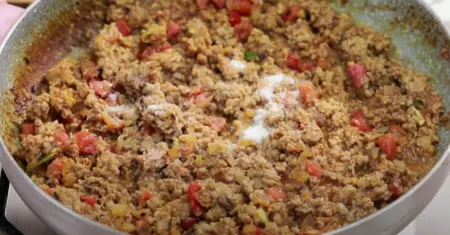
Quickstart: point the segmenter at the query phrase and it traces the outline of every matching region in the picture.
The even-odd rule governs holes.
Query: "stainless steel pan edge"
[[[436,194],[447,176],[450,168],[450,150],[445,147],[445,151],[432,171],[425,176],[423,180],[404,196],[387,207],[366,218],[328,234],[347,235],[395,235],[411,222],[428,204]],[[108,234],[123,234],[119,232],[85,218],[75,213],[41,191],[20,168],[6,149],[4,142],[0,139],[0,159],[2,166],[11,182],[24,201],[37,216],[57,233],[70,235],[91,234],[99,235]],[[30,26],[30,21],[46,18],[42,12],[45,7],[58,4],[59,0],[42,0],[34,3],[15,26],[0,48],[0,88],[3,92],[11,86],[10,81],[15,64],[18,59],[17,54],[22,51],[16,47],[16,42],[20,42],[26,33],[26,26]],[[414,2],[431,12],[422,1],[407,1],[403,2]],[[446,39],[450,38],[441,25],[439,25],[440,31],[446,34]],[[380,2],[374,0],[369,2]],[[447,101],[447,109],[449,104]]]

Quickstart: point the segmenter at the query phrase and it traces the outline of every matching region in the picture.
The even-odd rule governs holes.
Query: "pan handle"
[[[34,0],[7,0],[7,3],[11,4],[20,5],[27,5],[31,4]]]

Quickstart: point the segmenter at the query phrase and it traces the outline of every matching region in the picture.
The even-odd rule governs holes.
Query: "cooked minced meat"
[[[95,38],[85,56],[65,59],[47,72],[41,89],[33,93],[19,119],[21,146],[14,154],[15,158],[24,163],[33,180],[47,193],[75,211],[89,218],[128,233],[141,235],[158,234],[319,234],[344,226],[367,216],[384,207],[409,190],[435,163],[438,122],[443,111],[442,101],[430,84],[429,77],[406,69],[389,55],[391,44],[387,36],[366,26],[355,24],[348,15],[337,13],[322,1],[179,0],[165,1],[111,0],[105,15],[105,25]]]

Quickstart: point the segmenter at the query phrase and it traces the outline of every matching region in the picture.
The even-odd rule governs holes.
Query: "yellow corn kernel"
[[[240,173],[236,173],[235,178],[238,183],[243,183],[243,182],[246,178],[246,176],[242,173],[238,172]]]
[[[314,156],[312,151],[310,149],[306,148],[306,150],[305,148],[301,154],[300,153],[300,158],[303,159],[303,160],[312,158]]]
[[[257,200],[258,204],[259,204],[264,207],[268,207],[270,206],[271,198],[270,196],[264,195],[259,195],[257,198]]]
[[[257,211],[257,215],[260,220],[266,224],[269,222],[268,217],[266,213],[263,208],[259,208]]]
[[[254,141],[250,140],[239,140],[238,145],[244,147],[250,146],[254,146],[256,143]]]
[[[224,152],[226,149],[226,147],[221,144],[215,143],[209,143],[208,146],[208,153],[211,154],[216,154]]]
[[[428,135],[429,136],[424,136],[417,139],[417,144],[423,149],[428,152],[434,152],[434,148],[435,148],[433,144],[432,136]]]
[[[126,222],[125,222],[120,226],[120,230],[124,232],[130,233],[136,230],[136,228],[133,224]]]
[[[245,113],[246,117],[247,117],[251,119],[255,117],[255,111],[253,110],[246,110]]]
[[[277,14],[281,15],[285,13],[287,9],[288,8],[284,5],[280,3],[277,5]]]
[[[234,120],[233,123],[234,135],[239,135],[243,129],[244,127],[243,123],[242,122],[238,120]]]
[[[253,225],[245,225],[242,230],[242,234],[255,234],[257,232],[257,228]]]
[[[196,136],[192,135],[183,135],[179,137],[179,139],[181,142],[188,143],[196,143],[197,141],[197,140]]]
[[[309,178],[309,174],[306,172],[305,172],[299,168],[295,168],[290,174],[290,178],[299,183],[305,183]]]
[[[195,165],[197,166],[201,166],[203,162],[203,156],[202,155],[198,155],[195,160]]]
[[[180,149],[178,148],[172,148],[174,149],[169,149],[167,152],[170,158],[173,159],[178,159],[180,155]]]
[[[304,9],[300,9],[297,15],[300,19],[305,19],[306,17],[306,13]]]
[[[114,204],[110,206],[110,208],[112,215],[122,217],[126,215],[128,211],[128,206],[123,204]]]

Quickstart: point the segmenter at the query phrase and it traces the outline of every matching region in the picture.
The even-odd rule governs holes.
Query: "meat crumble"
[[[16,123],[20,130],[19,146],[13,154],[38,186],[66,206],[86,217],[127,233],[139,235],[161,234],[174,235],[186,234],[249,235],[274,234],[317,235],[342,227],[370,215],[400,197],[418,182],[435,164],[437,132],[443,111],[442,99],[432,87],[429,76],[406,69],[389,53],[393,46],[387,36],[366,26],[356,24],[348,15],[336,12],[325,1],[305,0],[173,0],[169,1],[109,0],[107,10],[99,13],[105,17],[105,25],[81,57],[64,59],[48,71],[43,81],[29,95],[24,111],[18,114]]]

